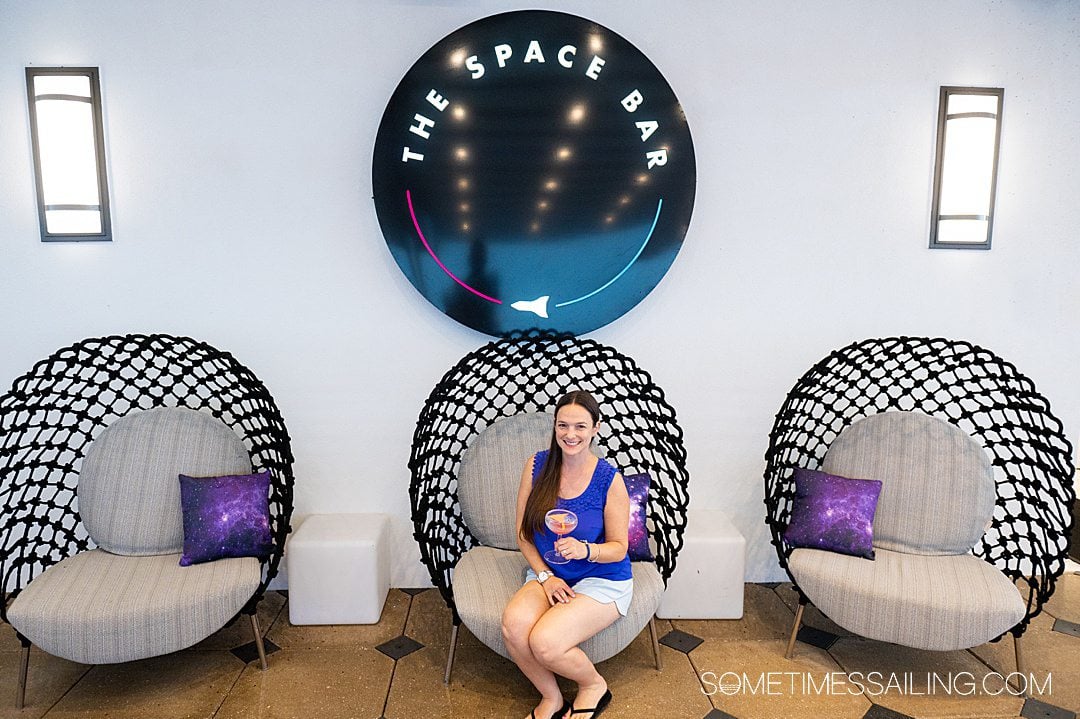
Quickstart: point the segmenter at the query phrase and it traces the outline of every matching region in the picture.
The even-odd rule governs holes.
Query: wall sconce
[[[994,209],[1004,89],[943,86],[940,90],[936,154],[929,248],[990,249]]]
[[[42,241],[110,241],[111,231],[104,151],[104,138],[98,68],[25,68],[39,219]]]

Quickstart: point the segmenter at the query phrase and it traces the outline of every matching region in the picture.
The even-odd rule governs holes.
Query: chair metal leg
[[[27,683],[28,670],[30,651],[30,642],[24,642],[22,649],[19,677],[17,691],[16,708],[22,710],[25,705],[25,695]]]
[[[1014,648],[1017,672],[1021,676],[1018,680],[1024,690],[1023,696],[1027,696],[1027,670],[1025,658],[1022,649],[1022,637],[1014,635]]]
[[[257,615],[257,613],[252,613],[250,616],[252,629],[261,667],[264,672],[268,668],[264,643]]]
[[[655,661],[656,668],[658,671],[662,671],[662,663],[658,639],[658,634],[655,622],[655,615],[649,619],[649,626]]]
[[[796,612],[794,621],[785,654],[785,659],[790,659],[792,655],[798,631],[801,625],[805,604],[801,602]]]
[[[448,684],[450,680],[453,665],[455,656],[456,646],[458,638],[459,626],[458,624],[453,624],[448,655],[447,663],[444,675],[444,684]]]

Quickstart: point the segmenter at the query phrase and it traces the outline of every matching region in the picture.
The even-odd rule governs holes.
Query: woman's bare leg
[[[607,683],[579,646],[583,642],[611,624],[620,616],[614,603],[601,603],[583,594],[579,594],[568,603],[556,605],[540,615],[530,635],[530,646],[534,657],[548,670],[576,682],[579,689],[574,705],[579,709],[594,707],[607,690]]]
[[[537,660],[530,646],[530,636],[538,621],[551,609],[543,588],[536,582],[527,582],[514,596],[508,604],[502,616],[502,630],[504,641],[513,660],[542,696],[541,702],[535,709],[535,719],[548,719],[562,707],[563,698],[554,673]]]

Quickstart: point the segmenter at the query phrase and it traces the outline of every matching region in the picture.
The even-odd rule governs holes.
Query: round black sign
[[[529,9],[483,18],[450,34],[425,53],[404,76],[387,105],[376,138],[373,166],[374,202],[384,238],[399,267],[418,290],[445,314],[491,336],[533,327],[582,334],[615,320],[642,300],[666,273],[682,244],[693,208],[696,172],[692,140],[680,103],[658,69],[627,40],[597,23],[565,13]]]

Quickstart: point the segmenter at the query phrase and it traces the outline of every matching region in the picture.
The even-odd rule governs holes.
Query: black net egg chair
[[[449,682],[459,627],[463,620],[482,642],[507,657],[496,626],[502,606],[520,583],[515,572],[524,565],[513,564],[504,597],[480,599],[472,593],[465,597],[463,556],[475,548],[521,558],[513,539],[513,503],[524,459],[549,442],[552,407],[561,396],[572,389],[588,390],[601,402],[603,428],[597,449],[625,474],[648,473],[652,479],[648,495],[647,526],[661,590],[673,572],[685,529],[689,481],[682,435],[673,410],[647,372],[612,347],[578,337],[530,331],[495,340],[463,357],[433,388],[419,416],[410,455],[410,495],[414,533],[424,564],[452,614],[453,627],[445,678]],[[500,495],[493,507],[505,507],[510,516],[501,519],[504,541],[488,539],[488,529],[478,530],[476,512],[470,513],[462,483],[473,446],[521,420],[529,425],[514,460],[484,479],[483,496]],[[582,646],[594,661],[601,661],[622,649],[618,644],[599,649]],[[485,601],[485,616],[470,622],[474,606]],[[658,658],[652,611],[646,621],[653,634],[654,650]],[[635,601],[638,595],[638,576],[635,569]]]
[[[145,412],[187,414],[229,433],[246,467],[270,473],[269,505],[272,548],[268,556],[245,565],[246,587],[257,585],[253,592],[232,599],[243,614],[249,614],[263,668],[267,665],[255,609],[278,570],[292,514],[293,458],[289,435],[278,408],[264,384],[230,354],[187,337],[137,334],[87,339],[57,351],[15,381],[0,402],[0,615],[8,624],[12,606],[34,580],[59,563],[96,549],[78,506],[80,472],[96,438],[117,421],[129,422]],[[18,698],[23,703],[30,638],[18,633],[24,648]],[[84,663],[127,661],[125,657],[95,661],[66,656]]]
[[[1019,639],[1053,592],[1057,577],[1063,572],[1071,523],[1070,508],[1074,500],[1072,448],[1047,401],[1017,368],[987,349],[965,342],[939,338],[894,337],[861,341],[832,352],[803,375],[789,393],[776,416],[766,455],[765,488],[766,519],[780,564],[794,583],[800,602],[786,652],[790,657],[805,604],[812,603],[841,626],[860,635],[924,649],[961,649],[1013,633],[1019,667],[1022,660]],[[854,438],[869,436],[873,427],[912,423],[940,426],[974,447],[972,452],[984,458],[986,482],[989,487],[985,521],[979,518],[969,547],[952,558],[959,562],[980,561],[1001,575],[1015,605],[1011,619],[983,636],[936,646],[937,638],[905,638],[904,633],[884,637],[856,629],[824,609],[805,579],[800,584],[798,563],[811,554],[821,558],[818,567],[843,563],[855,574],[880,564],[882,550],[873,562],[789,545],[785,539],[796,497],[796,468],[819,469],[843,476],[885,480],[873,524],[875,549],[883,516],[886,493],[893,478],[843,473],[829,463],[846,461]],[[913,504],[898,509],[912,516],[919,511]],[[1027,585],[1027,598],[1015,591],[1016,585]],[[913,448],[893,433],[899,447]],[[893,458],[889,461],[913,464],[917,460]]]

